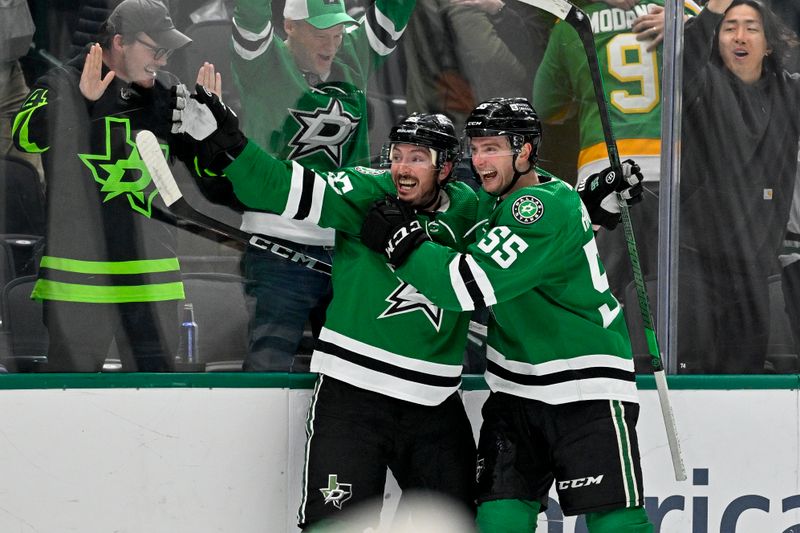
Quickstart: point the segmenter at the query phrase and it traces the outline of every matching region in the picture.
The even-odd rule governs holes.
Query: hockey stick
[[[331,265],[323,261],[315,259],[295,250],[264,238],[239,229],[207,216],[194,209],[184,198],[170,169],[157,139],[150,131],[144,130],[138,133],[136,137],[136,143],[139,153],[169,210],[177,216],[218,234],[269,252],[323,274],[331,275]]]
[[[686,480],[686,472],[679,440],[662,359],[653,323],[649,300],[644,281],[628,205],[625,200],[620,199],[620,207],[629,256],[631,261],[637,295],[657,390],[664,422],[676,480],[681,481]],[[598,108],[605,141],[612,169],[622,176],[622,168],[619,153],[613,132],[596,49],[590,20],[584,12],[566,0],[519,0],[525,3],[548,12],[571,25],[576,31],[583,45],[587,59]]]

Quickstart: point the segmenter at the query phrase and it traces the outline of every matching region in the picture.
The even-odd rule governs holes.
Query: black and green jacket
[[[19,150],[42,155],[46,181],[47,223],[45,248],[32,297],[47,300],[104,303],[140,302],[184,299],[176,250],[176,228],[158,211],[165,208],[151,177],[139,156],[134,140],[138,130],[149,129],[161,140],[164,153],[169,154],[169,87],[178,80],[167,74],[150,90],[115,79],[98,101],[90,102],[82,96],[78,85],[85,54],[81,54],[66,65],[53,69],[36,82],[13,123],[13,139]]]

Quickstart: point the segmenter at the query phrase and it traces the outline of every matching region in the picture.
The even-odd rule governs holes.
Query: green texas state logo
[[[79,158],[90,170],[94,179],[100,186],[100,190],[104,193],[103,202],[107,202],[119,196],[126,198],[131,209],[149,218],[152,213],[152,201],[158,194],[158,190],[151,186],[152,179],[148,170],[140,156],[135,143],[131,137],[131,126],[129,120],[125,118],[105,117],[105,154],[78,154]],[[161,145],[164,155],[168,157],[168,145]]]
[[[525,195],[518,198],[512,205],[512,214],[517,221],[523,224],[531,224],[539,220],[542,216],[544,211],[544,207],[541,200],[531,195]]]

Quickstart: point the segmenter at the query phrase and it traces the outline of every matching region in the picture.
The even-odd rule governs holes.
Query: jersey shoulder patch
[[[511,207],[511,213],[515,220],[522,224],[528,225],[536,222],[541,219],[544,213],[544,205],[540,199],[535,196],[529,194],[525,194],[515,199]]]

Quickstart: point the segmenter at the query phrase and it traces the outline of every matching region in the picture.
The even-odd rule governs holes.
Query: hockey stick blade
[[[674,417],[674,413],[669,398],[668,387],[660,351],[654,329],[649,300],[644,282],[632,224],[626,201],[620,200],[623,227],[633,271],[638,300],[648,342],[649,352],[653,369],[676,481],[686,481],[686,472]],[[591,24],[590,20],[584,12],[566,0],[519,0],[524,3],[546,11],[571,25],[581,41],[586,55],[611,168],[622,176],[622,167],[618,149],[613,131]]]
[[[184,197],[165,158],[164,153],[157,139],[151,131],[143,130],[136,135],[136,144],[140,155],[165,203],[171,212],[182,219],[226,237],[272,253],[290,261],[300,264],[305,267],[323,274],[330,275],[332,270],[331,265],[285,246],[271,241],[263,237],[246,232],[203,214],[193,208]]]

